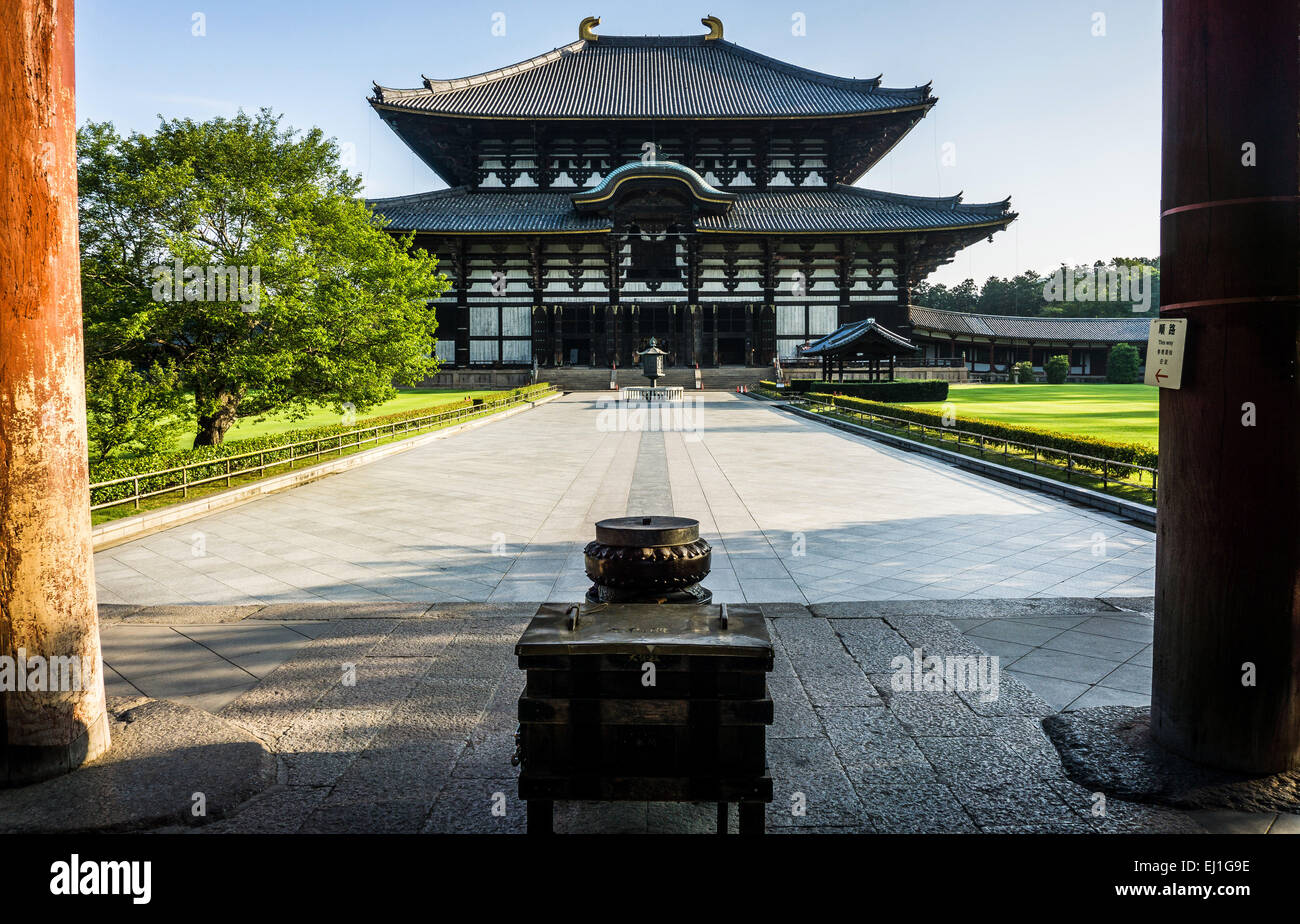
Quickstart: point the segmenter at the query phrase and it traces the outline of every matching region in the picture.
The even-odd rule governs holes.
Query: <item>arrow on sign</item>
[[[1156,370],[1155,377],[1158,383],[1162,378],[1168,377],[1163,370]]]

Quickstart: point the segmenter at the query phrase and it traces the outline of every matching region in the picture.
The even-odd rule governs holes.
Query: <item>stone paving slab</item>
[[[204,617],[224,623],[238,607],[330,602],[346,604],[576,600],[587,586],[580,554],[597,520],[633,511],[672,511],[701,520],[701,534],[714,545],[712,586],[717,602],[789,602],[802,605],[858,601],[1078,597],[1151,595],[1154,584],[1154,534],[1120,519],[980,477],[931,459],[854,437],[730,394],[700,394],[702,429],[686,432],[616,430],[606,427],[596,395],[575,393],[518,416],[113,547],[95,555],[99,599],[131,620],[138,606],[221,606]],[[282,611],[255,618],[292,619]],[[783,477],[797,462],[798,478]]]
[[[878,603],[836,604],[833,619],[790,604],[765,606],[777,656],[770,683],[778,714],[767,744],[776,793],[766,815],[771,832],[1185,831],[1205,829],[1186,813],[1134,806],[1112,797],[1106,816],[1089,815],[1092,796],[1075,790],[1039,722],[1054,710],[1008,674],[1002,677],[997,701],[982,702],[978,693],[954,689],[896,690],[893,660],[920,649],[928,655],[982,656],[977,640],[939,615],[947,601],[926,601],[887,616],[867,614]],[[521,832],[524,814],[511,764],[516,703],[525,679],[515,666],[513,644],[536,605],[514,604],[483,613],[481,606],[425,607],[416,615],[389,607],[358,607],[349,617],[305,624],[321,629],[218,713],[271,747],[281,762],[280,783],[231,815],[201,828],[211,832]],[[574,804],[557,804],[557,831],[711,831],[715,822],[712,805]],[[290,621],[267,625],[253,613],[238,626],[202,624],[192,634],[217,634],[224,646],[236,645],[237,628],[261,634],[295,625]],[[1067,622],[1078,624],[1107,609],[1087,600]],[[119,631],[187,631],[143,623]]]
[[[241,658],[262,672],[247,685],[213,701],[217,714],[276,755],[279,767],[275,784],[196,832],[521,832],[524,814],[512,765],[516,704],[525,680],[516,667],[512,647],[537,604],[355,605],[344,617],[333,604],[277,609],[244,610],[237,622],[199,618],[192,626],[174,624],[190,612],[138,610],[105,631],[104,658],[144,677],[187,673],[198,658],[217,657],[236,669]],[[777,656],[768,684],[777,709],[767,743],[776,796],[766,815],[772,833],[1273,831],[1294,832],[1297,818],[1275,805],[1258,812],[1184,810],[1129,801],[1121,784],[1080,786],[1072,781],[1042,722],[1058,712],[1011,670],[1001,671],[996,699],[947,679],[936,689],[900,689],[896,658],[987,656],[978,628],[1032,626],[1050,630],[1034,652],[1096,638],[1099,652],[1124,653],[1112,643],[1130,642],[1141,607],[1122,614],[1099,600],[1077,600],[1072,609],[1059,599],[1046,610],[1026,611],[1022,600],[972,611],[963,600],[946,619],[952,601],[851,601],[808,607],[785,603],[763,605]],[[715,825],[714,805],[559,804],[556,813],[557,831],[707,832]],[[161,643],[126,650],[133,635]],[[1097,792],[1106,797],[1104,814],[1094,814]],[[160,813],[160,831],[176,824]]]
[[[1057,612],[1031,616],[1012,615],[995,618],[963,617],[952,620],[954,627],[989,653],[1000,656],[1000,666],[1058,711],[1107,706],[1150,706],[1153,619],[1140,603],[1132,611],[1090,614],[1086,611],[1069,614]]]

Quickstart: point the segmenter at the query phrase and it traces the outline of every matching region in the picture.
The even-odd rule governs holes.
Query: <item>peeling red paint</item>
[[[88,656],[96,667],[80,693],[4,693],[0,706],[0,785],[54,772],[96,757],[108,746],[91,549],[86,444],[77,211],[73,13],[72,0],[6,0],[5,28],[0,31],[0,176],[0,227],[21,231],[0,236],[0,655],[13,656],[18,648],[45,655]]]

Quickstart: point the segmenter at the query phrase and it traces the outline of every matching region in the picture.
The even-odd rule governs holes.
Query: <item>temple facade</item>
[[[395,234],[414,232],[418,245],[437,255],[454,285],[435,305],[439,322],[437,353],[445,368],[581,365],[625,367],[653,336],[668,353],[669,365],[768,365],[842,325],[871,318],[906,339],[911,333],[910,292],[919,281],[966,246],[1005,228],[1015,217],[1008,200],[970,205],[957,196],[929,198],[875,191],[854,185],[937,103],[928,86],[888,88],[880,80],[835,77],[784,63],[724,40],[722,22],[707,16],[705,36],[598,36],[595,17],[582,21],[577,42],[472,78],[425,81],[413,89],[374,88],[370,106],[450,188],[370,202]]]

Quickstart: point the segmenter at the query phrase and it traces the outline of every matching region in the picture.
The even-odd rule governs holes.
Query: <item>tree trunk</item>
[[[217,446],[222,444],[226,433],[238,418],[238,401],[231,393],[222,392],[217,397],[217,410],[211,414],[198,414],[198,430],[193,444],[195,448],[202,446]]]
[[[24,685],[41,672],[32,659],[59,659],[67,668],[41,690],[21,689],[0,693],[0,786],[28,783],[63,773],[101,755],[109,746],[93,569],[89,499],[78,233],[74,94],[73,3],[69,0],[13,0],[5,5],[6,26],[0,30],[0,162],[6,166],[0,189],[0,251],[0,451],[0,657],[29,662]]]

